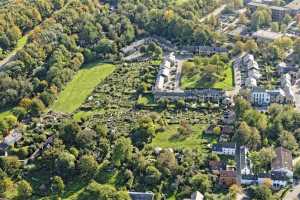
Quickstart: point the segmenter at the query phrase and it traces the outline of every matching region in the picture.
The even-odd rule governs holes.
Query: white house
[[[248,77],[245,82],[245,85],[248,87],[254,88],[252,87],[257,87],[257,80],[254,78]]]
[[[248,149],[246,146],[241,146],[239,152],[238,169],[239,167],[240,174],[245,175],[250,175],[251,173],[251,162],[249,158],[248,157],[249,150]]]
[[[218,144],[214,144],[212,147],[212,152],[213,152],[220,155],[235,155],[236,153],[236,144],[232,143],[220,143]]]
[[[264,89],[260,88],[253,88],[252,92],[251,93],[251,100],[252,104],[260,106],[265,106],[269,105],[271,101],[271,97],[269,93]]]

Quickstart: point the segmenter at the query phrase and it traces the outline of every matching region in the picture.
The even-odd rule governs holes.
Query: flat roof
[[[287,7],[273,6],[272,6],[265,4],[257,2],[251,2],[247,5],[258,7],[260,7],[269,8],[273,10],[279,10],[283,11],[287,10]]]
[[[286,8],[290,9],[294,9],[295,10],[300,9],[300,0],[295,0],[285,6]]]
[[[253,34],[254,37],[267,39],[272,40],[278,39],[279,38],[283,36],[283,34],[270,31],[263,30],[259,30],[254,33]]]

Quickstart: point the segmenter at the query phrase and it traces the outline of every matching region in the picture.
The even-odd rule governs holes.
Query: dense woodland
[[[154,35],[161,36],[179,45],[194,44],[210,44],[219,40],[219,35],[212,32],[208,26],[198,23],[199,19],[217,7],[217,1],[205,0],[183,2],[179,7],[175,2],[161,0],[149,1],[106,1],[105,5],[95,0],[72,0],[68,1],[58,0],[49,1],[40,0],[36,2],[19,1],[14,4],[7,4],[2,10],[0,17],[0,46],[1,58],[5,58],[16,47],[19,40],[24,36],[29,37],[26,45],[4,66],[0,66],[0,108],[16,106],[11,112],[17,117],[10,116],[1,121],[0,126],[1,131],[5,136],[16,125],[17,121],[31,117],[39,117],[46,108],[53,103],[59,93],[83,64],[98,60],[118,62],[123,57],[119,49],[141,37]],[[1,159],[0,164],[0,190],[1,196],[5,196],[12,187],[17,186],[17,199],[27,199],[50,195],[54,198],[61,196],[66,185],[74,183],[82,182],[88,185],[80,195],[78,199],[107,199],[108,195],[112,199],[130,199],[126,190],[147,191],[153,191],[156,195],[155,199],[161,199],[163,193],[172,194],[176,192],[179,198],[188,196],[199,185],[202,192],[212,192],[211,180],[208,175],[199,171],[204,165],[204,156],[198,148],[194,150],[180,151],[181,158],[171,150],[165,150],[158,154],[153,154],[153,150],[144,147],[164,125],[164,119],[155,114],[148,114],[139,120],[134,118],[127,131],[117,134],[104,123],[97,125],[75,121],[68,116],[64,116],[59,122],[51,122],[43,128],[39,127],[38,118],[34,118],[28,127],[20,127],[25,134],[25,138],[13,152],[13,156]],[[47,149],[38,159],[33,162],[32,169],[24,169],[18,160],[27,158],[51,135],[56,135],[51,148]],[[141,83],[149,86],[142,88],[133,88],[140,92],[151,87],[152,81],[144,83],[145,76]],[[114,184],[108,186],[112,169],[116,171]],[[44,177],[37,183],[30,178],[35,176]],[[182,132],[188,132],[189,128],[182,124]],[[137,75],[150,69],[145,68],[139,71]],[[144,135],[138,141],[136,136],[140,134]],[[97,181],[87,184],[93,179]],[[138,75],[136,80],[140,81]]]
[[[11,115],[0,121],[0,136],[7,136],[14,128],[22,133],[23,137],[15,146],[9,148],[9,156],[0,158],[0,197],[18,200],[70,199],[87,200],[131,200],[127,191],[152,191],[155,195],[154,200],[169,200],[189,198],[193,192],[198,191],[204,194],[206,200],[234,200],[241,189],[237,184],[227,189],[218,183],[218,177],[210,171],[209,161],[225,160],[234,165],[235,161],[231,158],[211,153],[211,144],[217,143],[223,126],[221,118],[227,109],[214,102],[193,102],[179,99],[174,102],[166,100],[155,101],[151,93],[161,61],[161,56],[150,52],[159,49],[159,55],[163,51],[153,43],[144,48],[147,54],[154,55],[150,60],[136,63],[123,63],[121,49],[136,40],[150,36],[158,36],[167,39],[178,46],[193,45],[221,45],[228,39],[216,31],[220,21],[212,17],[200,23],[200,19],[225,2],[229,4],[224,12],[232,13],[235,8],[242,8],[242,1],[192,0],[177,1],[165,0],[108,0],[99,2],[98,0],[50,0],[8,2],[0,11],[0,60],[6,57],[18,46],[18,42],[24,37],[28,37],[26,45],[17,52],[8,63],[0,67],[0,109],[11,108]],[[290,150],[294,156],[299,156],[300,128],[300,115],[293,107],[274,104],[263,114],[252,107],[248,99],[247,90],[243,91],[234,100],[233,110],[236,115],[230,140],[239,145],[246,145],[250,150],[250,157],[255,173],[266,173],[271,171],[271,162],[275,155],[274,147],[282,146]],[[254,54],[261,66],[272,66],[285,59],[283,53],[294,47],[295,55],[300,55],[300,40],[293,41],[289,38],[284,37],[267,44],[258,44],[253,40],[238,39],[229,54],[206,57],[197,56],[184,64],[183,71],[189,78],[196,74],[203,77],[203,82],[213,83],[222,81],[226,75],[226,69],[231,69],[231,56],[246,52]],[[101,61],[115,64],[115,70],[99,84],[81,106],[71,114],[55,113],[48,110],[67,84],[82,67],[95,61]],[[265,26],[280,31],[291,20],[287,17],[281,24],[271,22],[270,10],[259,9],[251,15],[247,12],[239,17],[239,25],[247,24],[252,31]],[[280,198],[266,185],[248,187],[250,198],[260,200],[276,200]],[[169,134],[170,129],[176,131],[168,142],[173,144],[172,148],[156,148],[161,146],[153,143],[158,135]],[[267,77],[266,86],[273,88],[272,67],[263,74]],[[204,133],[209,125],[215,126],[211,134]],[[300,162],[295,171],[295,176],[300,176]]]
[[[164,1],[150,2],[141,2],[136,5],[130,1],[119,2],[116,9],[112,11],[108,5],[99,5],[97,1],[71,1],[67,4],[63,1],[40,1],[33,4],[21,2],[16,5],[18,9],[7,7],[7,11],[0,21],[0,29],[5,30],[0,39],[0,49],[5,52],[14,47],[18,39],[29,30],[34,29],[28,40],[26,46],[16,54],[16,58],[5,66],[0,75],[1,89],[0,95],[1,99],[0,106],[1,108],[18,104],[23,97],[33,98],[37,97],[41,99],[45,105],[51,104],[56,95],[71,78],[76,71],[85,63],[97,59],[115,60],[121,57],[118,50],[142,35],[158,35],[182,44],[192,43],[201,44],[208,44],[216,40],[214,34],[206,27],[197,23],[198,19],[217,5],[214,1],[195,1],[191,4],[185,4],[181,7],[174,7]],[[51,15],[54,10],[62,10],[56,12],[38,27],[33,29],[43,20]],[[22,10],[26,10],[26,16]]]

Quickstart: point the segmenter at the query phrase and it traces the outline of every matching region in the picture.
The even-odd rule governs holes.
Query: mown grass
[[[16,46],[16,49],[20,49],[24,47],[27,42],[28,38],[28,35],[26,35],[24,36],[18,40],[18,42]]]
[[[85,100],[91,93],[96,86],[114,71],[115,66],[111,64],[105,64],[97,62],[99,63],[94,63],[87,65],[78,72],[70,83],[69,82],[63,91],[62,91],[57,100],[51,108],[57,112],[61,112],[70,113],[76,110]]]
[[[211,88],[227,90],[232,90],[234,85],[234,79],[233,70],[231,66],[229,64],[225,70],[224,76],[224,80],[215,82],[213,83],[209,83],[202,80],[202,74],[200,73],[196,74],[191,77],[188,77],[183,75],[181,79],[181,88],[186,89],[205,88]]]
[[[189,0],[175,0],[176,5],[179,6],[188,1]]]
[[[174,148],[183,149],[185,148],[190,149],[201,148],[202,144],[202,137],[203,131],[205,127],[202,125],[198,125],[192,126],[193,133],[189,136],[185,137],[176,137],[177,131],[179,125],[169,125],[166,129],[165,131],[161,132],[158,133],[152,141],[151,146],[155,147],[168,148]]]

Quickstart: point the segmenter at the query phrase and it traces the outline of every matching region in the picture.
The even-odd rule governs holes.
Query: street
[[[296,108],[299,112],[300,110],[300,80],[297,80],[292,88],[293,91],[295,95],[295,102]]]
[[[300,184],[297,185],[291,189],[283,199],[284,200],[299,200],[300,198]]]

